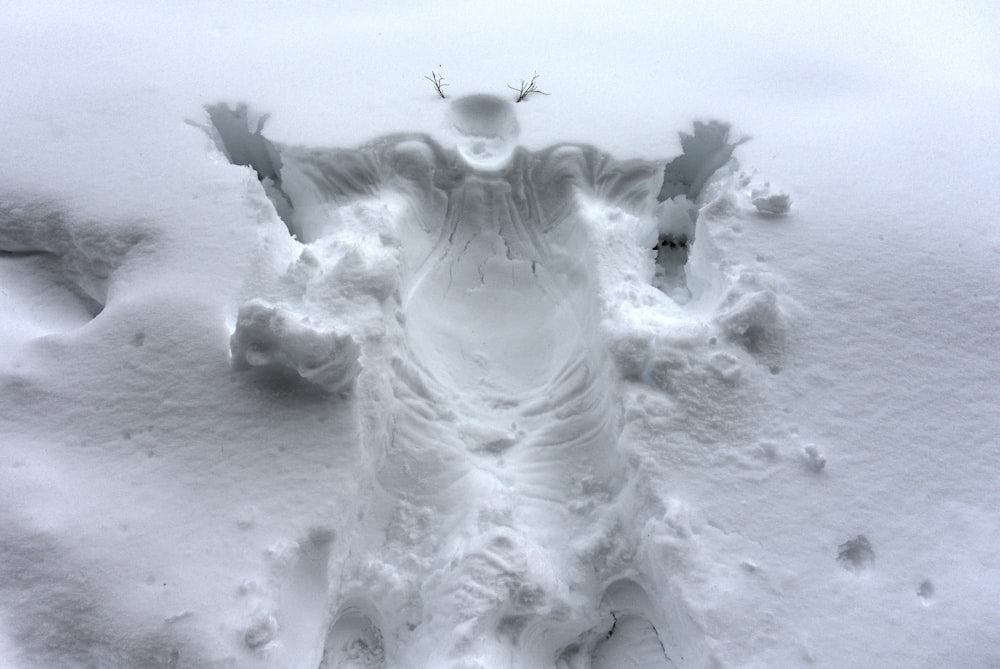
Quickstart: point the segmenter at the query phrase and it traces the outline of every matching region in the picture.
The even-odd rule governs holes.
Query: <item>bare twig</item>
[[[539,90],[536,83],[539,76],[536,71],[530,81],[521,80],[519,88],[508,85],[508,88],[518,93],[518,96],[515,101],[517,103],[521,102],[531,94],[536,93],[544,95],[549,95],[549,93]]]
[[[443,91],[443,87],[449,85],[444,83],[444,79],[442,75],[432,71],[431,76],[423,77],[431,82],[439,96],[443,99],[446,97]]]

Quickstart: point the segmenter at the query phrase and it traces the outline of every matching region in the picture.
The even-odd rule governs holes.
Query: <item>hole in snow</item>
[[[460,98],[453,102],[450,109],[451,123],[458,153],[472,169],[495,170],[504,167],[510,160],[516,145],[519,129],[513,106],[510,102],[491,95],[473,95]]]
[[[270,179],[279,186],[281,182],[281,159],[273,144],[261,134],[268,115],[252,116],[246,104],[238,104],[234,109],[224,103],[205,107],[215,131],[214,138],[219,148],[233,164],[252,167],[260,180]]]
[[[679,133],[683,153],[664,166],[664,177],[657,199],[660,203],[655,212],[659,230],[659,238],[654,250],[656,254],[653,285],[680,304],[686,304],[692,297],[687,284],[686,270],[690,250],[695,242],[695,224],[699,197],[714,173],[729,162],[735,148],[747,139],[729,142],[730,125],[719,121],[703,122],[695,121],[693,134]]]
[[[874,564],[875,553],[868,539],[863,534],[858,536],[840,545],[837,558],[843,568],[859,574],[864,574],[871,570]]]
[[[656,252],[654,276],[652,284],[680,304],[685,304],[690,300],[691,294],[687,284],[686,269],[692,240],[685,236],[676,236],[672,234],[662,235],[654,248]]]
[[[281,158],[276,146],[261,134],[268,115],[255,116],[251,114],[246,104],[238,104],[234,109],[225,103],[205,107],[209,116],[211,127],[204,128],[215,142],[219,150],[235,165],[251,167],[255,172],[269,198],[274,205],[278,214],[287,224],[290,219],[291,204],[282,189]]]
[[[924,579],[920,584],[917,591],[918,596],[925,605],[929,605],[935,594],[935,587],[932,581],[928,579]]]
[[[384,643],[382,633],[369,616],[355,608],[350,607],[342,610],[337,616],[328,633],[321,661],[318,669],[381,669],[386,667]]]

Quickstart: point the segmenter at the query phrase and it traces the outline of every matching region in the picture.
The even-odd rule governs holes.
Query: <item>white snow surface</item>
[[[1000,410],[1000,10],[995,3],[634,3],[284,2],[198,3],[179,0],[156,7],[127,2],[7,2],[0,5],[0,478],[0,667],[481,668],[1000,667]],[[693,121],[730,123],[735,151],[694,200],[655,197]],[[247,105],[248,137],[259,128],[281,162],[264,182],[225,148],[206,107]],[[508,87],[537,73],[541,91],[516,105]],[[445,101],[423,76],[443,73]]]

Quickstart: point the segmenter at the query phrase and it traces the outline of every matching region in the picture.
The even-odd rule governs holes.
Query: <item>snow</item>
[[[0,126],[5,143],[0,218],[0,667],[41,667],[826,667],[1000,666],[999,346],[1000,198],[994,179],[1000,152],[1000,13],[994,3],[703,3],[691,8],[652,3],[463,3],[441,0],[417,3],[6,3],[0,25]],[[516,84],[538,72],[539,94],[513,105]],[[423,77],[443,73],[445,101]]]

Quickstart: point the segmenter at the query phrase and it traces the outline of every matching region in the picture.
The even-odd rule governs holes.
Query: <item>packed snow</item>
[[[438,2],[252,2],[239,5],[9,2],[0,13],[0,119],[5,153],[0,209],[0,668],[254,667],[283,669],[521,669],[1000,666],[1000,231],[1000,139],[1000,11],[993,3],[710,3],[688,8],[659,4]],[[521,84],[539,88],[517,103]]]

